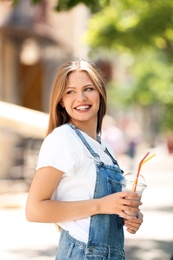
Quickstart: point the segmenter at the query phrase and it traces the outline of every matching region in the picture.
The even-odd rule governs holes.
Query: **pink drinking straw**
[[[136,192],[136,189],[139,175],[141,167],[143,163],[143,162],[145,159],[149,154],[149,151],[143,158],[140,162],[138,168],[137,174],[135,179],[134,182],[132,189],[132,191]]]

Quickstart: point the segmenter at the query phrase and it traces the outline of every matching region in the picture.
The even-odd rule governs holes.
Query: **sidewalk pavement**
[[[130,234],[125,230],[125,242],[126,260],[170,260],[173,253],[173,227],[172,223],[173,219],[173,155],[168,155],[166,151],[157,149],[159,150],[155,151],[151,151],[151,153],[156,152],[157,155],[149,162],[144,165],[141,170],[142,175],[145,177],[148,186],[143,195],[142,200],[143,204],[141,209],[144,215],[144,221],[139,231],[134,235]],[[51,260],[55,259],[59,236],[54,224],[32,223],[27,222],[25,218],[25,204],[27,196],[27,192],[24,187],[21,192],[5,193],[6,192],[0,194],[0,259],[5,260],[28,260],[32,258],[32,260]],[[124,171],[127,171],[130,164],[129,158],[126,157],[120,158],[119,163],[124,166]],[[135,164],[134,170],[136,170],[138,163],[145,154],[145,151],[135,159],[134,166]]]

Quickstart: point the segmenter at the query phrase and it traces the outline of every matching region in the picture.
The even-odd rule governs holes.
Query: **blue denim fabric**
[[[124,247],[124,238],[123,223],[123,219],[117,215],[99,214],[101,215],[97,215],[91,216],[89,235],[88,243],[86,244],[77,240],[70,236],[67,232],[63,230],[61,234],[58,251],[56,258],[56,260],[63,260],[67,259],[74,260],[125,260]],[[96,169],[97,170],[96,183],[94,194],[94,198],[99,198],[121,191],[121,186],[120,182],[123,178],[121,170],[118,165],[117,162],[111,155],[108,151],[109,150],[105,151],[111,158],[113,162],[113,165],[105,165],[100,159],[99,155],[94,152],[81,133],[75,126],[70,125],[81,139],[87,148],[95,159]]]
[[[56,260],[64,260],[68,259],[75,260],[81,260],[85,259],[86,244],[73,238],[67,231],[63,230],[61,232],[60,242],[59,240],[58,250],[57,253]]]

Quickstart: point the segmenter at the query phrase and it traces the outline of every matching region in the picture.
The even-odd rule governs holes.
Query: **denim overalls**
[[[116,215],[100,214],[98,215],[91,216],[90,223],[89,236],[88,243],[86,244],[73,238],[66,230],[62,230],[60,238],[58,250],[56,260],[63,260],[67,259],[76,260],[125,260],[124,247],[124,240],[123,223],[123,219]],[[123,177],[120,169],[115,159],[111,155],[107,149],[105,151],[111,158],[113,162],[113,165],[105,165],[100,159],[99,155],[95,153],[81,133],[74,125],[70,125],[82,141],[94,158],[97,172],[96,179],[96,184],[94,194],[94,198],[101,198],[108,195],[121,191],[121,186],[119,182]]]

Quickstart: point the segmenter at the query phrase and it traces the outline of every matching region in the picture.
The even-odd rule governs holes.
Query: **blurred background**
[[[0,231],[0,253],[1,259],[54,259],[59,238],[59,234],[52,225],[31,223],[26,222],[24,212],[26,198],[35,170],[39,149],[45,135],[48,119],[50,91],[59,65],[70,59],[77,58],[85,58],[95,63],[103,72],[107,81],[108,109],[103,124],[102,137],[111,144],[121,167],[125,172],[137,170],[139,162],[148,151],[157,155],[143,167],[142,172],[148,185],[143,197],[144,224],[135,236],[126,234],[126,241],[125,245],[127,260],[150,259],[171,259],[173,243],[173,230],[172,226],[173,208],[173,2],[169,0],[142,1],[134,0],[102,0],[98,1],[88,0],[21,0],[16,1],[0,0]]]

